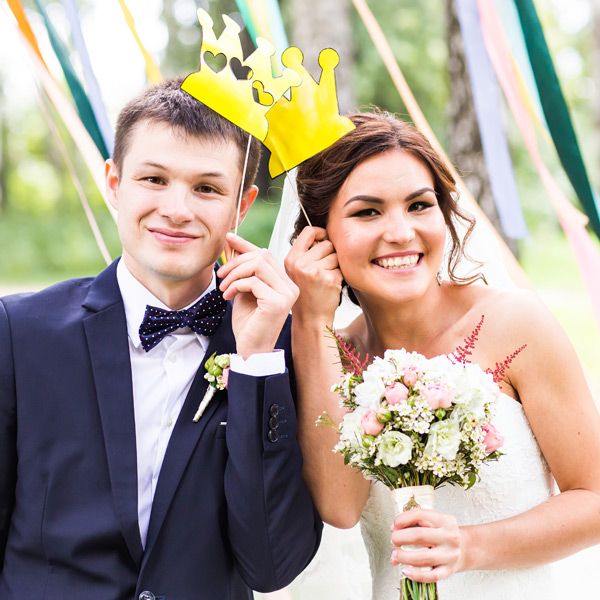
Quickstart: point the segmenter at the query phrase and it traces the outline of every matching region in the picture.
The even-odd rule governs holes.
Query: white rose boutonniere
[[[226,389],[228,380],[230,360],[230,354],[223,354],[217,356],[215,351],[204,364],[204,366],[207,372],[204,376],[209,382],[206,392],[193,418],[193,422],[198,422],[204,412],[215,394],[217,390]]]

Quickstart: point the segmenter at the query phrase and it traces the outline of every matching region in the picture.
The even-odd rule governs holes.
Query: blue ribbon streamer
[[[481,28],[476,0],[456,0],[457,13],[463,38],[468,69],[471,81],[476,112],[493,195],[503,230],[508,237],[515,239],[523,239],[529,235],[519,200],[511,159],[505,134],[502,125],[498,88],[493,69],[488,57]]]
[[[281,62],[281,55],[288,46],[289,45],[278,2],[277,0],[267,0],[267,9],[271,33],[273,38],[272,42],[276,49],[276,57],[280,68],[284,68]]]
[[[78,9],[75,0],[61,0],[69,21],[74,45],[80,57],[87,89],[87,94],[99,128],[109,154],[112,155],[114,144],[114,133],[108,117],[105,105],[103,101],[101,91],[92,66],[87,48],[82,33]]]

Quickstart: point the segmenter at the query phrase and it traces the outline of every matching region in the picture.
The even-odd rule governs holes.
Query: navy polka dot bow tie
[[[142,347],[147,352],[159,343],[165,336],[182,327],[190,327],[194,332],[211,337],[214,334],[226,311],[227,303],[219,289],[215,289],[203,297],[190,308],[178,311],[171,311],[147,305],[144,317],[139,332]]]

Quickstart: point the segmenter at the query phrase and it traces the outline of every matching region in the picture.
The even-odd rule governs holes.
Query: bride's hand
[[[285,266],[287,273],[300,290],[300,295],[293,309],[294,319],[306,317],[312,321],[331,325],[335,311],[339,304],[343,276],[342,276],[333,244],[328,240],[326,230],[318,227],[306,227],[299,235],[285,260]]]
[[[436,582],[446,578],[461,570],[461,561],[464,541],[455,518],[451,515],[431,510],[421,509],[414,509],[397,515],[392,526],[391,540],[394,547],[390,563],[394,565],[404,564],[403,572],[407,578],[420,582]],[[413,545],[425,546],[423,550],[402,550],[402,546]],[[418,567],[432,567],[427,570],[422,570]]]

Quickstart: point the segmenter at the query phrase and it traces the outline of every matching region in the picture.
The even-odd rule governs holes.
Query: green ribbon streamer
[[[68,57],[68,52],[64,44],[58,35],[51,22],[45,8],[40,0],[35,0],[36,6],[44,21],[52,46],[64,73],[65,78],[73,96],[77,110],[86,129],[92,138],[100,153],[105,160],[110,157],[91,105],[86,93]]]
[[[236,0],[236,4],[241,15],[248,30],[252,42],[256,47],[256,38],[258,37],[258,33],[253,21],[249,8],[244,0]]]
[[[561,162],[566,172],[596,235],[600,238],[600,215],[599,206],[589,181],[570,116],[550,54],[536,10],[532,0],[514,0],[519,16],[530,60],[547,124]]]

